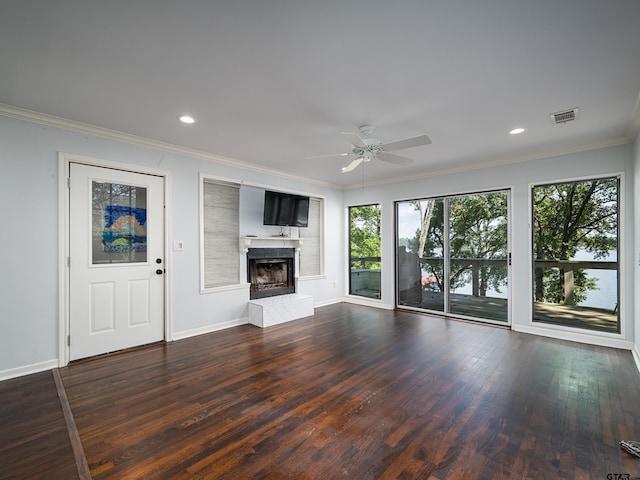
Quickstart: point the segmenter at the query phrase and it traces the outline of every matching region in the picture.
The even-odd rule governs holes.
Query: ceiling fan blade
[[[334,154],[328,154],[320,155],[306,156],[305,159],[309,160],[313,159],[322,158],[334,157],[343,156],[347,156],[351,153],[338,153]]]
[[[380,153],[378,158],[383,161],[403,166],[407,166],[414,162],[413,160],[408,158],[396,155],[391,154],[384,151]]]
[[[432,144],[431,139],[426,135],[422,135],[414,137],[381,145],[381,149],[384,151],[391,151],[405,149],[425,145]]]
[[[364,159],[363,157],[358,157],[349,164],[346,166],[342,168],[342,173],[345,173],[353,171]]]
[[[344,135],[348,137],[352,145],[365,149],[367,148],[367,146],[364,142],[363,140],[358,134],[349,132],[340,132],[341,135]]]

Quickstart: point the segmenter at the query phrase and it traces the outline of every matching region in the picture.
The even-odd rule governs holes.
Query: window
[[[380,237],[381,217],[380,205],[349,207],[349,253],[350,261],[349,294],[378,299],[381,298],[381,241]]]
[[[426,198],[396,203],[396,226],[397,238],[396,273],[397,305],[414,309],[434,311],[496,323],[508,323],[508,195],[506,191],[437,198]]]
[[[202,214],[203,236],[202,252],[203,262],[203,288],[211,288],[239,284],[240,280],[239,223],[239,185],[205,178],[202,183]]]
[[[299,229],[299,237],[304,240],[302,246],[300,253],[300,277],[322,275],[323,271],[323,253],[322,249],[323,219],[323,200],[319,198],[315,198],[311,197],[309,205],[308,227]]]
[[[594,179],[533,186],[532,191],[532,202],[533,296],[534,302],[533,321],[608,332],[620,332],[619,313],[618,219],[619,213],[619,177]]]
[[[147,188],[145,187],[99,181],[93,180],[92,185],[92,264],[130,263],[147,262]]]

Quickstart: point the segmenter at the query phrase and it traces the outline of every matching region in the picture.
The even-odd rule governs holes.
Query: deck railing
[[[564,305],[575,305],[575,295],[574,272],[577,270],[594,269],[605,270],[618,270],[618,262],[604,261],[563,260],[534,260],[534,269],[543,269],[556,268],[563,272],[564,278]]]
[[[564,276],[565,305],[575,305],[575,294],[574,271],[579,270],[618,270],[618,262],[614,261],[572,260],[534,260],[534,269],[542,269],[557,268],[562,271]],[[470,258],[452,258],[449,263],[468,265],[472,275],[472,288],[473,296],[479,296],[480,272],[481,267],[506,267],[508,263],[508,258],[494,259]],[[368,266],[372,263],[380,264],[382,257],[351,257],[351,265],[358,265],[357,270],[379,270],[379,268],[372,269]],[[427,257],[418,259],[421,271],[424,266],[442,266],[444,262],[444,257]]]

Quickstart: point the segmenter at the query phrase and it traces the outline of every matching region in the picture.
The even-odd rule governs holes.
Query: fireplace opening
[[[247,251],[247,265],[248,273],[247,277],[250,284],[250,299],[255,299],[287,294],[295,293],[295,274],[294,269],[295,249],[291,248],[254,248]]]

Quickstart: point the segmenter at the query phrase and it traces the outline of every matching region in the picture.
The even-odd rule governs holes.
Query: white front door
[[[163,177],[74,163],[70,163],[70,248],[70,269],[69,329],[70,361],[163,340],[165,333],[164,306],[165,285],[164,196],[164,181]]]

